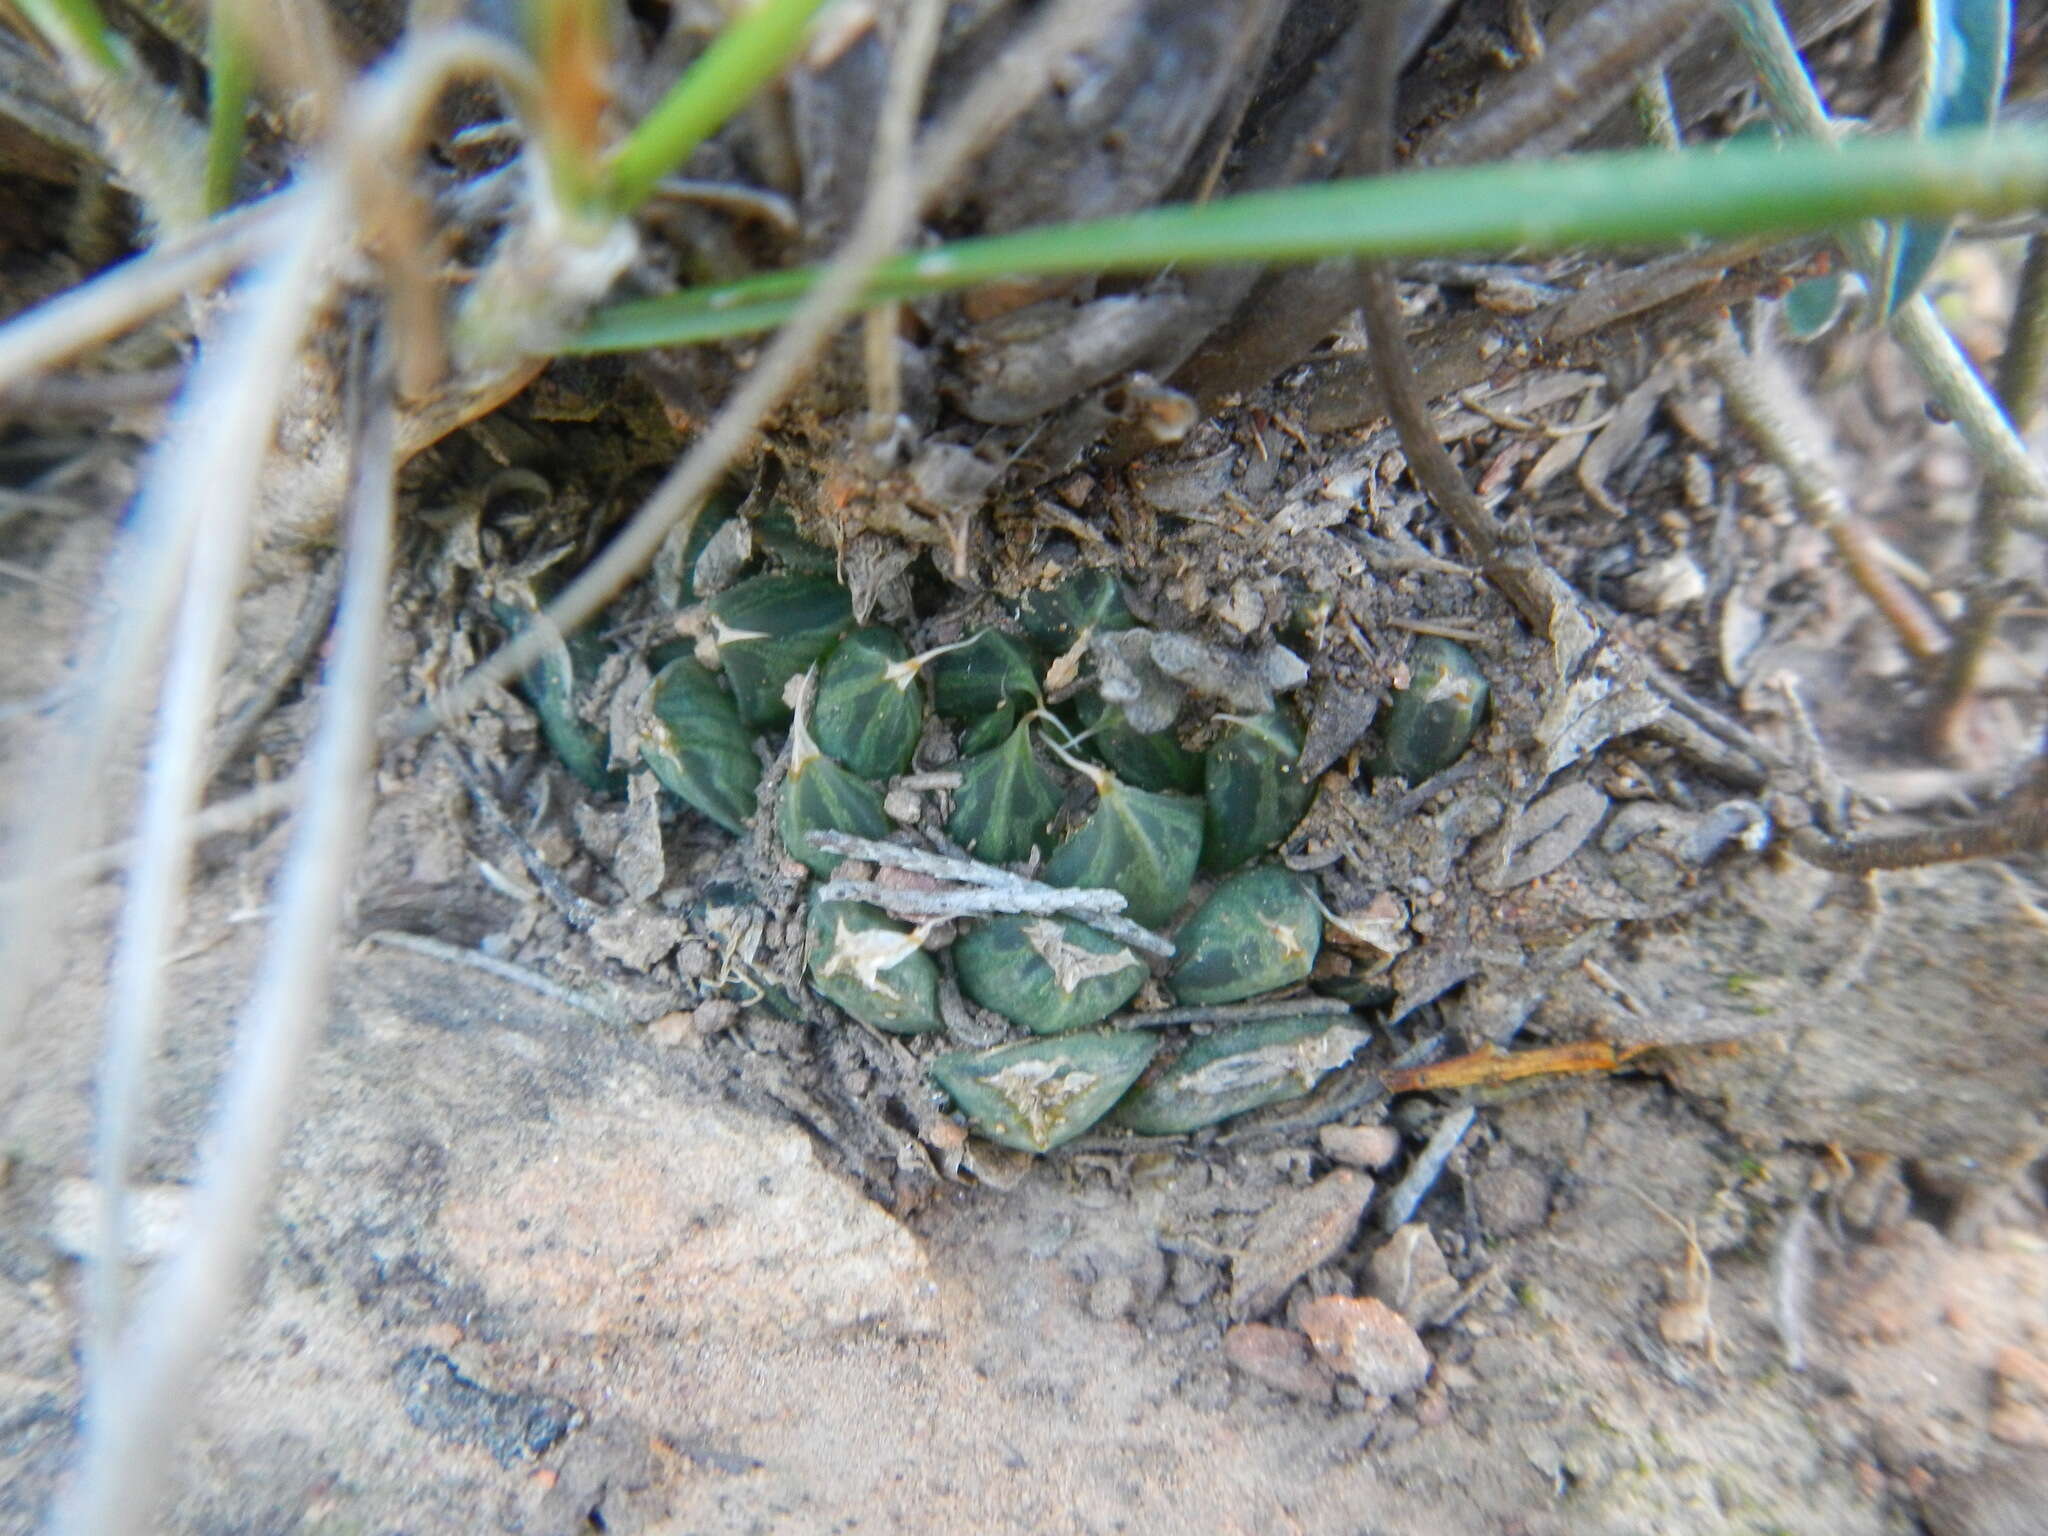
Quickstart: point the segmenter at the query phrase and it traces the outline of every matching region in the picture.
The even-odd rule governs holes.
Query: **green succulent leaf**
[[[1050,825],[1064,798],[1056,781],[1033,748],[1029,722],[1015,726],[1003,744],[966,761],[947,831],[953,840],[984,861],[1004,864],[1021,860],[1045,844]]]
[[[1228,1027],[1191,1044],[1180,1056],[1139,1086],[1117,1107],[1115,1122],[1147,1136],[1190,1132],[1249,1111],[1304,1096],[1328,1073],[1344,1065],[1371,1036],[1341,1015],[1314,1014]]]
[[[1140,733],[1129,725],[1120,709],[1107,705],[1090,693],[1075,700],[1076,713],[1087,735],[1078,749],[1096,757],[1125,782],[1155,792],[1201,793],[1205,766],[1201,755],[1184,748],[1172,732]]]
[[[842,862],[844,855],[818,849],[809,841],[812,832],[835,831],[872,839],[886,838],[890,829],[880,789],[819,751],[800,718],[792,733],[790,768],[779,793],[778,826],[786,851],[814,873],[826,877]]]
[[[821,750],[864,778],[882,779],[908,770],[924,724],[925,708],[915,668],[902,641],[889,629],[872,627],[853,631],[833,651],[822,673],[812,711],[811,729]]]
[[[1012,711],[1011,724],[1041,699],[1038,658],[1024,642],[1005,632],[990,630],[978,635],[971,642],[934,659],[928,669],[932,681],[935,706],[942,717],[957,724],[973,725],[1007,708]]]
[[[822,659],[852,626],[851,596],[838,583],[815,576],[774,574],[748,578],[709,601],[720,659],[744,722],[757,728],[788,723],[792,713],[783,696],[786,684]]]
[[[1208,1005],[1234,1002],[1296,984],[1308,978],[1320,948],[1322,928],[1321,912],[1305,882],[1285,869],[1268,866],[1245,871],[1220,884],[1175,936],[1177,958],[1170,981],[1175,995],[1182,1003]]]
[[[1303,742],[1300,730],[1286,714],[1275,711],[1233,723],[1205,755],[1203,867],[1212,872],[1228,871],[1278,846],[1300,823],[1314,799],[1316,784],[1303,778],[1298,768]]]
[[[743,834],[755,806],[755,795],[761,772],[751,735],[741,723],[735,704],[714,675],[687,656],[671,661],[656,675],[648,695],[649,718],[642,725],[642,758],[662,785],[730,833]]]
[[[1408,657],[1409,687],[1396,692],[1385,718],[1382,750],[1370,767],[1375,775],[1393,775],[1414,784],[1452,765],[1468,747],[1485,714],[1490,688],[1470,652],[1455,641],[1428,635],[1417,643]]]
[[[1917,131],[1923,135],[1990,126],[1996,119],[2008,68],[2012,20],[2012,0],[1923,0],[1921,7],[1924,66]],[[1912,221],[1893,226],[1886,258],[1884,313],[1888,317],[1916,293],[1941,253],[1955,224],[1953,220]]]
[[[944,1027],[938,1004],[939,971],[935,962],[921,947],[920,935],[861,902],[812,902],[808,919],[809,967],[814,989],[859,1021],[892,1034],[934,1033]]]
[[[798,529],[793,514],[785,503],[777,501],[752,521],[751,533],[755,549],[792,573],[836,579],[838,563],[833,551],[803,536]]]
[[[1108,888],[1125,895],[1127,916],[1138,923],[1153,927],[1166,921],[1187,901],[1202,843],[1202,804],[1192,798],[1137,789],[1105,773],[1099,780],[1099,801],[1093,812],[1050,856],[1043,875],[1048,882],[1066,888]]]
[[[980,1052],[949,1053],[933,1058],[927,1070],[981,1134],[996,1143],[1041,1154],[1076,1138],[1102,1118],[1140,1075],[1159,1047],[1157,1038],[1138,1031],[1096,1031],[1021,1042]]]
[[[1059,1034],[1099,1023],[1132,999],[1150,972],[1133,950],[1074,919],[1049,915],[1009,915],[983,923],[961,937],[951,948],[960,987],[970,999],[1038,1035]]]
[[[1788,290],[1780,304],[1780,313],[1788,334],[1798,341],[1814,341],[1833,327],[1846,308],[1851,294],[1850,276],[1838,271],[1800,280]]]
[[[610,739],[607,727],[584,719],[578,708],[602,667],[608,652],[602,641],[586,628],[551,646],[519,679],[519,690],[534,710],[549,745],[573,775],[592,791],[617,796],[624,793],[624,777],[610,768]],[[508,585],[493,604],[497,618],[516,634],[530,624],[539,610],[539,597],[532,590]]]
[[[1123,631],[1137,624],[1127,605],[1120,581],[1108,570],[1092,568],[1075,572],[1048,589],[1027,594],[1018,605],[1017,614],[1021,626],[1032,641],[1051,652],[1064,653],[1085,633]]]

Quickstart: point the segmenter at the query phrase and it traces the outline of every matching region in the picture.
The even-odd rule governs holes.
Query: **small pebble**
[[[1120,1320],[1129,1315],[1135,1303],[1135,1284],[1128,1273],[1114,1273],[1099,1279],[1089,1290],[1085,1307],[1091,1317],[1104,1322]]]
[[[1401,1149],[1401,1136],[1395,1129],[1386,1125],[1363,1126],[1325,1125],[1317,1134],[1323,1151],[1332,1161],[1352,1167],[1376,1170],[1392,1162]]]
[[[1433,1360],[1412,1326],[1378,1299],[1329,1296],[1318,1298],[1302,1310],[1301,1320],[1318,1357],[1334,1370],[1354,1380],[1369,1393],[1391,1397],[1420,1388],[1428,1378]]]
[[[1329,1401],[1335,1381],[1329,1370],[1312,1357],[1309,1340],[1291,1330],[1253,1323],[1234,1326],[1225,1333],[1223,1344],[1224,1354],[1229,1363],[1250,1377],[1287,1394],[1316,1401]]]
[[[1397,1229],[1373,1253],[1367,1265],[1366,1293],[1385,1303],[1418,1329],[1442,1322],[1462,1290],[1452,1275],[1433,1232],[1424,1222],[1410,1222]]]

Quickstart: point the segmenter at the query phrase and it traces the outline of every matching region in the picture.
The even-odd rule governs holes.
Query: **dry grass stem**
[[[111,1536],[145,1527],[197,1377],[230,1316],[290,1123],[296,1085],[324,1017],[344,894],[367,812],[375,743],[375,715],[394,533],[395,413],[381,369],[362,434],[347,533],[347,561],[323,716],[308,746],[306,803],[281,875],[269,944],[240,1026],[199,1171],[190,1234],[144,1295],[118,1353],[104,1355],[88,1383],[83,1455],[52,1522],[60,1536]],[[305,231],[317,246],[333,234],[321,221]]]

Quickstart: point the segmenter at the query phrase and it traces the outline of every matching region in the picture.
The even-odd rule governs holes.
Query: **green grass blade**
[[[237,7],[216,3],[209,12],[208,51],[208,131],[204,187],[207,213],[216,215],[231,205],[244,150],[247,111],[253,80],[253,58],[240,27]]]
[[[123,66],[95,0],[19,0],[20,8],[30,22],[45,39],[62,53],[78,57],[104,71],[122,73]]]
[[[1861,218],[2011,213],[2048,204],[2048,132],[2010,131],[1929,138],[1871,138],[1848,144],[1739,144],[1682,151],[1632,151],[1443,170],[1285,189],[1089,222],[962,241],[894,259],[880,268],[866,296],[871,303],[910,299],[1010,277],[1153,271],[1170,266],[1295,263],[1341,254],[1398,258],[1668,244],[1695,237],[1723,239],[1827,229]],[[763,331],[783,321],[817,275],[804,267],[607,308],[567,350],[588,353],[676,345]]]
[[[624,213],[637,207],[665,177],[679,168],[693,151],[781,71],[802,46],[811,18],[830,0],[765,0],[733,21],[617,149],[609,165],[612,203]]]

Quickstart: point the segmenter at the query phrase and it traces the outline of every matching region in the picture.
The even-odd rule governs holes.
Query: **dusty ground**
[[[1910,1532],[2016,1536],[2048,1525],[2048,1236],[2039,1189],[2048,953],[2025,864],[1840,883],[1775,855],[1737,855],[1690,877],[1594,838],[1547,878],[1415,905],[1405,1013],[1376,1062],[1434,1030],[1458,1044],[1602,1039],[1667,1047],[1618,1075],[1492,1092],[1418,1213],[1443,1261],[1426,1296],[1389,1287],[1388,1193],[1459,1096],[1384,1097],[1362,1076],[1321,1101],[1338,1122],[1397,1131],[1390,1167],[1343,1173],[1305,1121],[1136,1150],[1105,1140],[1030,1167],[971,1150],[966,1178],[945,1178],[933,1107],[891,1101],[888,1053],[864,1057],[761,1014],[707,1037],[691,1009],[693,907],[655,907],[588,936],[478,880],[476,859],[513,869],[431,750],[387,765],[360,896],[361,924],[473,944],[482,935],[642,1022],[610,1027],[521,987],[385,944],[351,947],[244,1320],[193,1407],[174,1527],[197,1531],[721,1531]],[[1735,486],[1740,453],[1710,453],[1692,391],[1670,382],[1664,425],[1621,453],[1614,484],[1663,514],[1626,536],[1545,523],[1547,544],[1621,580],[1678,547],[1711,551],[1716,604],[1672,623],[1673,658],[1741,682],[1792,669],[1853,780],[1910,801],[1912,752],[1872,716],[1905,685],[1756,478],[1693,506],[1680,493],[1688,453]],[[0,1254],[0,1530],[33,1529],[70,1449],[89,1087],[114,880],[72,913],[68,966],[42,995],[6,1103]],[[1456,575],[1369,573],[1382,544],[1339,546],[1350,498],[1379,495],[1388,443],[1366,431],[1293,453],[1279,433],[1238,421],[1120,504],[1118,534],[1141,569],[1179,537],[1204,551],[1158,603],[1196,609],[1273,570],[1240,526],[1159,533],[1162,509],[1228,471],[1246,502],[1296,508],[1291,556],[1352,582],[1354,619],[1419,611],[1479,625],[1506,675],[1540,665],[1493,603]],[[160,1222],[138,1274],[170,1239],[282,839],[273,832],[216,841],[185,934],[143,1183]],[[37,577],[0,588],[10,700],[62,685],[66,639],[95,580],[109,518],[16,522],[5,552]],[[1258,1348],[1286,1335],[1231,1332],[1263,1274],[1265,1327],[1299,1324],[1312,1297],[1384,1294],[1424,1325],[1428,1382],[1386,1397]],[[1345,846],[1325,888],[1358,897],[1423,870],[1478,863],[1452,797],[1362,843],[1373,802],[1327,799],[1299,853]],[[619,827],[556,807],[541,839],[589,890],[616,890]],[[1876,463],[1877,491],[1944,486],[1943,440],[1922,422],[1917,457]],[[1467,434],[1475,468],[1523,473],[1543,450],[1482,418]],[[668,875],[692,890],[739,855],[682,827],[670,840]],[[1272,1214],[1347,1195],[1310,1258]],[[40,722],[18,713],[5,723],[9,783],[32,761]],[[1430,1004],[1431,958],[1476,955],[1469,985]],[[249,634],[289,627],[292,591],[252,598]],[[1748,592],[1763,639],[1727,652],[1734,591]],[[291,698],[261,745],[288,756],[307,703]],[[1700,783],[1652,751],[1638,767],[1665,791]],[[1493,745],[1527,727],[1535,695],[1505,705]],[[392,687],[443,663],[415,637]],[[1559,385],[1561,408],[1628,378]],[[1399,534],[1408,515],[1392,491],[1377,528]],[[1887,431],[1879,359],[1869,429]],[[1340,495],[1289,500],[1311,474]]]

